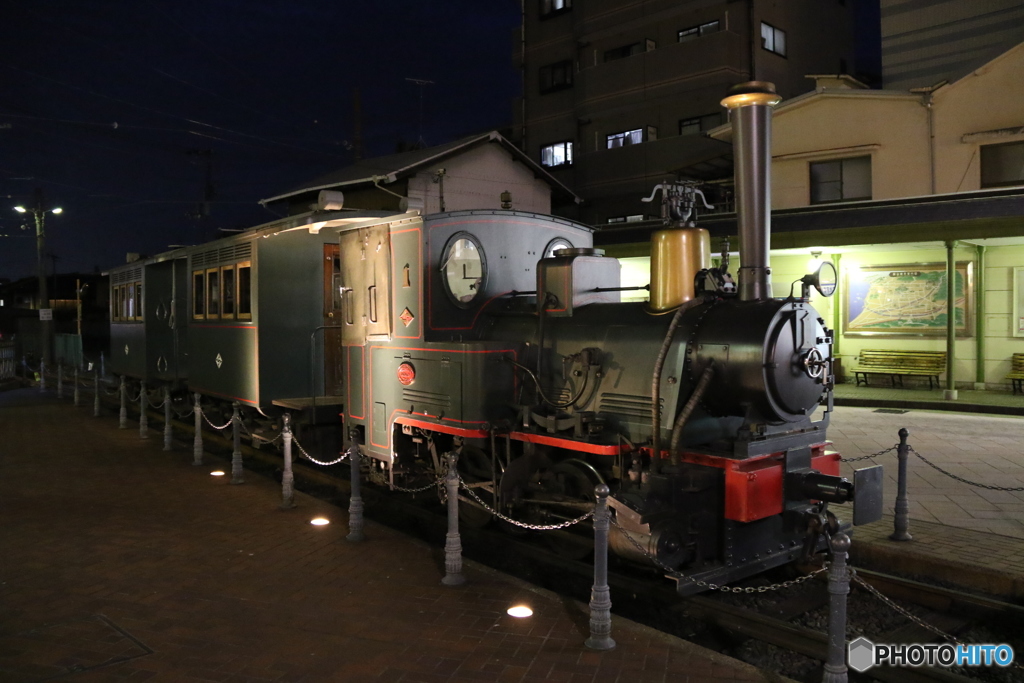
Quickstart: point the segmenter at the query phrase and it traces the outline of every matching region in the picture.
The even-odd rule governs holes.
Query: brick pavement
[[[147,442],[139,439],[137,429],[117,430],[116,417],[91,418],[91,408],[75,408],[27,389],[0,395],[0,683],[70,680],[77,683],[159,681],[263,682],[372,681],[431,682],[440,681],[691,682],[780,680],[747,665],[613,616],[614,651],[599,653],[583,648],[588,626],[585,607],[467,561],[468,585],[455,589],[441,587],[443,551],[368,522],[366,544],[349,544],[343,510],[299,493],[297,510],[280,512],[277,484],[251,473],[242,487],[209,475],[211,467],[191,467],[191,450],[162,453],[157,431]],[[529,602],[536,614],[518,621],[504,614],[508,605]],[[328,527],[312,527],[307,521],[318,514],[333,520]]]

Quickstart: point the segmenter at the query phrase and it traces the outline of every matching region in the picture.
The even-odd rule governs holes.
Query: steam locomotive
[[[254,419],[290,410],[346,436],[369,459],[372,478],[394,486],[438,476],[446,453],[455,451],[461,475],[474,494],[463,501],[466,520],[485,524],[491,516],[478,500],[512,518],[537,524],[573,519],[592,506],[595,486],[607,483],[617,532],[609,537],[618,555],[681,572],[680,593],[699,590],[693,580],[724,584],[820,550],[839,524],[828,505],[853,502],[855,524],[880,518],[880,469],[859,470],[853,483],[839,476],[839,455],[829,449],[826,432],[832,407],[831,333],[808,301],[811,286],[828,295],[834,288],[835,268],[805,276],[800,294],[773,299],[769,282],[768,172],[771,107],[779,100],[769,84],[751,83],[736,87],[724,101],[734,121],[741,248],[737,282],[729,274],[728,251],[713,269],[708,233],[692,225],[693,187],[662,185],[665,229],[653,233],[650,302],[623,303],[619,263],[594,248],[592,229],[564,219],[512,211],[464,211],[426,215],[327,210],[295,216],[208,244],[180,250],[111,271],[113,370],[148,383],[164,382],[242,404]]]

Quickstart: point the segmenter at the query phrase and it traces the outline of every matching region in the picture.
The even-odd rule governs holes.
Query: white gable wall
[[[478,146],[424,170],[409,179],[408,196],[424,200],[424,214],[440,212],[440,183],[433,182],[436,170],[445,168],[444,185],[445,210],[450,211],[478,209],[501,209],[501,192],[511,192],[511,209],[546,214],[551,212],[550,186],[542,179],[535,177],[531,169],[513,158],[501,145],[491,143]]]

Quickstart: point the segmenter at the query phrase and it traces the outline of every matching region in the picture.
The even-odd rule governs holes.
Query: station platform
[[[583,646],[589,631],[587,608],[469,561],[465,562],[466,586],[443,588],[444,552],[368,520],[365,543],[347,543],[346,514],[332,504],[298,493],[296,509],[280,511],[280,488],[272,480],[247,472],[245,485],[231,486],[228,477],[210,476],[224,462],[194,468],[190,449],[164,452],[159,432],[142,441],[136,425],[119,431],[116,416],[92,417],[91,406],[78,408],[32,388],[0,392],[0,682],[17,683],[67,680],[75,683],[136,682],[392,681],[432,683],[446,681],[650,682],[777,681],[779,677],[613,615],[614,650],[599,653]],[[505,609],[521,602],[535,610],[531,618],[513,619]],[[318,515],[332,522],[319,528],[308,523]]]
[[[910,409],[965,413],[976,413],[994,415],[1024,416],[1024,395],[1006,392],[983,390],[958,390],[957,400],[944,400],[942,389],[930,389],[913,385],[913,380],[908,379],[906,387],[891,387],[886,379],[872,376],[873,386],[860,386],[850,383],[839,384],[835,387],[834,398],[836,405],[878,408]]]
[[[881,451],[898,444],[900,427],[909,430],[908,444],[932,466],[912,452],[908,459],[908,491],[911,541],[900,542],[889,539],[894,530],[893,511],[897,490],[897,459],[895,450],[869,460],[843,464],[842,472],[851,477],[853,469],[874,463],[885,465],[884,504],[889,513],[880,522],[855,528],[850,556],[854,565],[941,580],[950,585],[1024,601],[1024,416],[1024,408],[1015,415],[983,413],[987,404],[1008,410],[1024,404],[1024,397],[990,392],[960,392],[959,406],[972,406],[972,411],[950,410],[952,402],[944,402],[942,409],[932,408],[935,400],[922,400],[921,393],[941,402],[941,391],[860,388],[859,397],[869,406],[871,394],[881,394],[884,407],[850,406],[845,399],[854,394],[853,387],[839,385],[828,437],[844,458],[855,458]],[[982,486],[965,483],[948,475],[955,476]]]

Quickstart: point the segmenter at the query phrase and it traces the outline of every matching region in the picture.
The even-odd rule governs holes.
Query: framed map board
[[[1024,337],[1024,267],[1017,267],[1013,269],[1013,306],[1011,326],[1014,337]]]
[[[844,322],[844,334],[852,336],[913,336],[942,337],[946,335],[947,300],[946,263],[927,263],[865,266],[845,270]],[[969,262],[957,262],[955,266],[955,323],[957,336],[967,337],[973,334],[973,264]]]

